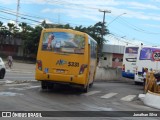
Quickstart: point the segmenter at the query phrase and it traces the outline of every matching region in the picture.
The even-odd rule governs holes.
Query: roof
[[[123,54],[124,52],[125,46],[118,45],[104,44],[103,47],[102,52],[107,53],[114,53]]]

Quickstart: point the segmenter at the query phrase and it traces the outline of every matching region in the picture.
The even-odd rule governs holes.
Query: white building
[[[101,61],[101,66],[103,67],[118,68],[116,67],[120,68],[122,65],[123,59],[123,55],[125,46],[117,45],[112,45],[106,44],[104,45],[103,46],[103,50],[102,48],[103,56],[104,56],[102,62]]]

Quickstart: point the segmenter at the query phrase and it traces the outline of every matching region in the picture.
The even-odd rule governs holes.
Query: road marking
[[[11,86],[9,87],[14,86],[25,86],[30,84],[28,83],[23,83],[19,84],[7,84],[3,86]]]
[[[104,99],[110,98],[118,94],[119,93],[110,93],[106,94],[102,96],[100,97],[102,98],[106,98]]]
[[[31,70],[32,71],[28,71],[18,70],[14,70],[6,69],[7,72],[12,73],[23,73],[30,74],[35,72]]]
[[[137,96],[135,95],[127,95],[129,96],[124,96],[126,97],[121,98],[121,100],[126,101],[131,101]]]
[[[26,90],[35,88],[39,88],[41,86],[28,86],[28,87],[16,88],[10,88],[8,89],[20,90]]]
[[[82,95],[89,96],[100,92],[102,91],[89,91],[91,92],[85,93]]]
[[[10,84],[14,82],[10,80],[5,80],[6,85],[7,84]]]
[[[24,94],[10,92],[0,92],[0,96],[13,96],[22,95]]]
[[[13,77],[5,77],[6,79],[19,78],[32,78],[33,80],[34,76],[33,77],[31,76],[17,76],[19,77],[15,76],[11,76]]]

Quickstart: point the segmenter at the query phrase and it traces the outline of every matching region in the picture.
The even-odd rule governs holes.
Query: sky
[[[17,18],[19,23],[24,22],[28,23],[29,25],[34,26],[40,24],[44,19],[48,23],[61,24],[69,24],[74,27],[75,26],[79,26],[81,25],[85,27],[92,26],[98,22],[103,22],[103,12],[99,11],[110,11],[105,14],[105,22],[108,29],[112,33],[103,37],[107,40],[106,44],[125,45],[127,44],[132,45],[139,45],[142,43],[145,45],[156,46],[160,46],[160,0],[20,0],[18,16],[16,19],[17,3],[18,0],[0,0],[0,21],[6,24],[10,22],[15,22]]]

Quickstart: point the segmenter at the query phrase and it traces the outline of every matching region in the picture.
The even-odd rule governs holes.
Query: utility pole
[[[19,12],[20,4],[20,0],[17,0],[17,5],[16,18],[16,26],[17,28],[18,20]]]
[[[111,13],[111,11],[109,10],[99,10],[99,12],[103,12],[103,17],[102,30],[101,36],[102,40],[101,43],[102,41],[100,48],[100,52],[99,50],[100,53],[100,57],[102,55],[103,43],[103,37],[104,31],[105,17],[106,12],[107,13]]]

